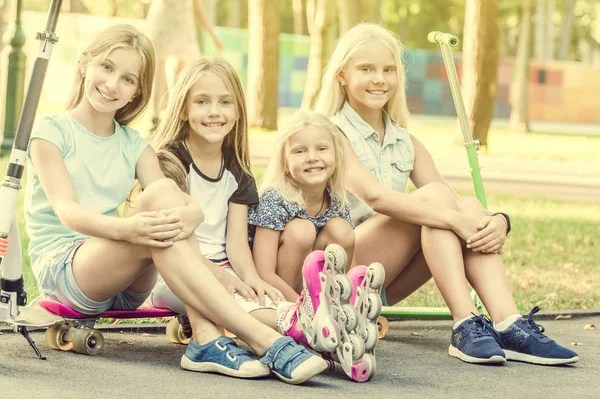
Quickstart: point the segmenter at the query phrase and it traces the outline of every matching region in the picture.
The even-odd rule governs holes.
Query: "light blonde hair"
[[[281,127],[278,131],[274,154],[265,170],[260,186],[261,193],[270,188],[276,190],[287,202],[294,202],[305,208],[306,204],[302,191],[295,185],[293,179],[286,172],[288,168],[286,154],[291,137],[304,131],[309,128],[321,129],[331,135],[334,146],[336,169],[327,182],[327,188],[340,199],[340,207],[346,202],[345,190],[344,163],[343,150],[340,131],[327,117],[314,111],[300,111],[291,116]]]
[[[158,128],[150,137],[154,149],[160,151],[170,144],[183,142],[190,135],[190,128],[188,118],[183,119],[187,113],[187,102],[190,91],[196,82],[204,75],[211,72],[218,76],[223,82],[229,92],[233,95],[236,107],[237,119],[230,133],[225,138],[222,149],[234,153],[238,163],[244,172],[251,176],[246,105],[242,85],[234,68],[226,61],[220,57],[213,58],[203,57],[182,70],[178,77],[176,82],[171,90],[170,96],[165,115]],[[179,174],[186,171],[182,168],[165,168],[162,164],[168,160],[158,158],[167,177],[171,178],[177,182],[184,180]],[[173,159],[167,161],[173,164]]]
[[[368,45],[374,42],[379,42],[389,48],[395,60],[398,85],[394,96],[385,104],[384,109],[393,122],[402,127],[406,127],[409,115],[405,93],[405,68],[401,58],[401,54],[404,48],[397,36],[380,25],[367,23],[362,23],[355,26],[345,33],[337,42],[323,75],[321,89],[315,104],[315,110],[331,117],[342,108],[347,98],[347,92],[338,79],[339,74],[346,66],[351,58],[360,52]]]
[[[131,101],[117,111],[114,118],[121,125],[127,125],[142,113],[149,103],[156,66],[156,59],[154,49],[150,40],[135,27],[127,24],[113,25],[100,32],[96,38],[88,45],[79,58],[75,75],[72,91],[66,105],[68,111],[78,106],[84,96],[84,85],[85,77],[83,72],[88,65],[100,59],[105,59],[113,51],[117,49],[129,49],[137,52],[141,61],[141,67],[138,91]]]

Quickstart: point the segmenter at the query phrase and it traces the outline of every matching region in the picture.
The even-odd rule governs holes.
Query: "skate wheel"
[[[376,290],[380,290],[384,283],[385,277],[385,268],[380,262],[376,262],[369,265],[367,269],[367,280],[370,288]]]
[[[373,324],[369,323],[366,328],[365,335],[363,338],[365,343],[365,349],[366,351],[370,351],[374,349],[377,344],[379,337],[379,332],[377,327]]]
[[[366,353],[363,360],[364,361],[369,364],[369,375],[368,380],[369,380],[374,376],[376,369],[376,360],[374,355],[369,353]]]
[[[340,301],[348,301],[352,295],[354,288],[351,282],[347,275],[341,274],[337,274],[339,275],[335,275],[335,280],[339,286],[340,292]]]
[[[352,331],[358,326],[359,320],[359,316],[358,312],[356,308],[350,304],[342,304],[342,310],[346,316],[346,323],[345,327],[348,332]]]
[[[356,334],[349,334],[348,337],[350,341],[352,348],[352,359],[356,361],[360,359],[364,356],[365,352],[365,346],[364,342],[361,337]]]
[[[343,272],[345,268],[347,261],[347,255],[344,249],[340,245],[336,244],[329,244],[325,250],[326,258],[328,262],[335,271],[339,272]]]
[[[182,344],[187,345],[191,338],[186,337],[183,330],[182,326],[176,318],[172,318],[168,323],[166,329],[166,335],[170,342],[178,344]]]
[[[104,339],[102,334],[98,331],[85,328],[71,328],[72,335],[70,333],[73,346],[73,350],[78,353],[94,356],[99,354],[103,351],[104,345]]]
[[[70,325],[61,323],[57,323],[52,325],[46,330],[45,337],[46,344],[49,348],[57,350],[67,351],[71,350],[73,346],[72,342],[65,340],[65,336],[71,327]]]
[[[389,330],[390,326],[389,327],[389,322],[385,317],[381,316],[377,318],[378,331],[379,329],[378,335],[379,339],[380,339],[384,338]]]
[[[382,308],[382,302],[381,298],[378,294],[374,293],[369,293],[367,297],[367,302],[368,306],[367,311],[367,318],[371,320],[376,320],[379,316],[381,312]]]

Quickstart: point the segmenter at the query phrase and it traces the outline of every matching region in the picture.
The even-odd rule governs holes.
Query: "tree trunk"
[[[546,21],[546,42],[545,49],[546,51],[545,60],[550,60],[554,59],[555,55],[555,31],[554,26],[553,17],[555,10],[555,0],[547,0]]]
[[[377,23],[381,23],[381,0],[361,0],[362,21],[366,22]]]
[[[207,15],[209,23],[213,26],[217,26],[217,0],[208,0],[204,2]]]
[[[310,52],[309,57],[306,83],[301,106],[302,109],[307,110],[312,108],[314,100],[320,88],[321,79],[323,70],[332,51],[335,38],[335,0],[307,0],[306,4],[307,16],[307,22],[311,39]]]
[[[528,96],[529,74],[530,39],[531,35],[530,29],[531,9],[531,0],[522,0],[522,8],[518,42],[514,70],[514,77],[510,91],[510,100],[511,110],[509,122],[509,130],[514,132],[525,133],[529,131],[528,118]]]
[[[340,36],[351,28],[357,24],[361,22],[362,17],[361,8],[361,0],[339,0],[337,1],[339,20]]]
[[[545,60],[545,52],[544,48],[545,44],[546,26],[545,27],[546,19],[546,0],[537,0],[536,6],[535,29],[535,37],[534,52],[534,56],[536,60]]]
[[[78,13],[87,14],[90,12],[89,11],[85,5],[83,4],[82,0],[69,0],[69,12],[72,13]]]
[[[463,62],[462,85],[465,104],[474,138],[480,140],[482,145],[487,145],[487,136],[489,127],[493,117],[497,84],[498,44],[498,5],[497,0],[467,0],[466,4],[463,43]]]
[[[277,130],[278,88],[279,62],[279,40],[280,22],[279,18],[280,0],[253,0],[248,2],[249,21],[248,28],[248,72],[246,98],[247,96],[249,126],[260,127],[273,130]]]
[[[242,19],[241,10],[242,4],[241,0],[230,0],[229,5],[228,11],[227,26],[237,28],[241,28],[242,24]]]
[[[596,16],[594,26],[593,33],[592,33],[594,41],[592,42],[594,45],[592,51],[592,57],[591,61],[593,65],[600,65],[600,46],[597,45],[600,43],[600,2],[597,2],[595,8],[595,12]]]
[[[303,35],[304,33],[304,2],[303,0],[292,0],[293,12],[293,30],[294,34],[299,35]]]
[[[566,0],[565,4],[564,17],[560,44],[558,56],[558,59],[565,60],[569,59],[569,52],[571,44],[574,24],[574,18],[575,0]]]

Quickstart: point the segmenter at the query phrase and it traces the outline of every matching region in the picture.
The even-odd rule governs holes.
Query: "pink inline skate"
[[[357,320],[358,316],[356,309],[349,303],[342,305],[340,295],[347,301],[353,293],[353,288],[349,278],[344,273],[347,256],[341,245],[331,244],[324,251],[316,250],[309,254],[305,260],[303,267],[303,290],[296,304],[284,303],[280,304],[278,308],[277,327],[280,332],[293,338],[297,342],[302,343],[318,352],[335,352],[340,344],[348,319]]]
[[[344,302],[349,299],[349,303],[344,303],[345,327],[342,332],[342,342],[332,357],[341,364],[346,374],[356,382],[365,382],[372,378],[376,370],[376,362],[374,349],[378,341],[378,334],[377,321],[382,308],[382,302],[379,294],[385,278],[385,271],[381,263],[374,263],[368,266],[357,266],[351,269],[348,274],[354,288],[351,295],[343,298]],[[346,310],[349,305],[354,312]]]

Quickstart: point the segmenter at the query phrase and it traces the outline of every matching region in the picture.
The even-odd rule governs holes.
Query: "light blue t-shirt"
[[[66,113],[45,117],[37,122],[32,131],[31,138],[41,138],[53,144],[60,149],[80,204],[99,213],[110,216],[116,216],[117,207],[127,199],[135,179],[135,167],[140,156],[148,144],[136,131],[126,126],[121,126],[115,121],[115,133],[108,137],[100,137],[90,132],[75,120],[70,113]],[[30,237],[29,254],[31,258],[33,272],[37,278],[41,272],[42,262],[37,262],[52,254],[59,248],[70,241],[90,238],[85,235],[69,229],[62,224],[43,190],[28,153],[29,164],[25,197],[25,216],[27,233]]]
[[[414,148],[412,140],[407,130],[399,126],[390,119],[384,111],[385,131],[383,143],[380,142],[379,135],[346,101],[344,105],[331,119],[334,124],[339,127],[350,142],[358,159],[380,182],[386,188],[404,192],[409,178],[414,166]],[[348,200],[353,221],[356,226],[375,214],[369,206],[348,191]]]

